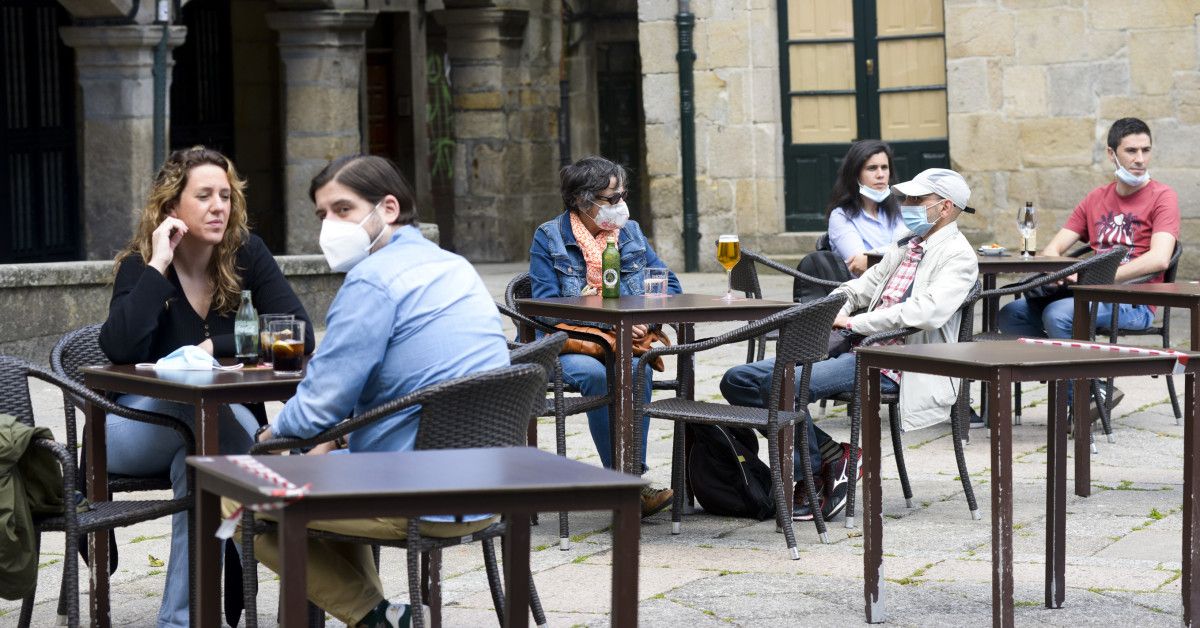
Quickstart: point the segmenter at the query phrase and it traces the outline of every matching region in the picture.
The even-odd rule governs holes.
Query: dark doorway
[[[785,222],[787,231],[825,230],[827,225],[824,212],[837,170],[852,141],[869,138],[882,139],[894,148],[896,179],[903,180],[928,167],[949,167],[943,0],[914,0],[904,3],[869,0],[788,0],[779,3],[785,175]]]
[[[220,151],[236,161],[234,138],[232,44],[229,2],[222,0],[192,0],[182,9],[182,24],[187,27],[186,39],[174,52],[175,63],[170,92],[170,143],[172,148],[182,148],[200,144]]]
[[[76,141],[74,52],[59,39],[59,27],[69,25],[69,15],[53,0],[8,0],[0,10],[0,87],[0,182],[0,199],[6,210],[0,213],[0,263],[66,261],[80,258],[80,217]]]
[[[647,236],[653,236],[653,225],[648,207],[643,206],[644,192],[644,146],[640,59],[637,41],[597,45],[597,81],[599,125],[599,142],[601,155],[623,165],[628,171],[627,190],[629,194],[627,202],[632,218],[638,221]]]
[[[410,183],[415,185],[415,164],[413,126],[413,80],[410,61],[412,43],[409,36],[409,13],[380,13],[367,34],[366,65],[367,120],[367,143],[370,154],[387,157],[395,161]]]

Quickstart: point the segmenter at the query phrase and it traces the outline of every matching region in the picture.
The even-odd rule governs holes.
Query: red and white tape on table
[[[1184,374],[1190,356],[1183,352],[1172,350],[1163,350],[1146,348],[1082,342],[1067,340],[1058,340],[1035,338],[1023,338],[1018,338],[1019,342],[1034,344],[1098,350],[1138,355],[1162,356],[1175,358],[1175,364],[1172,371],[1173,375]]]
[[[256,512],[277,510],[306,496],[312,483],[299,486],[287,479],[249,455],[233,455],[224,457],[255,477],[269,481],[275,486],[258,488],[266,496],[278,498],[278,500],[256,504],[246,504],[236,510],[221,523],[216,534],[219,539],[230,539],[241,519],[244,507]]]

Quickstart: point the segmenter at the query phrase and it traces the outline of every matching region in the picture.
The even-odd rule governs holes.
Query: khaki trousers
[[[366,545],[308,538],[307,579],[307,597],[315,604],[349,626],[354,626],[385,598],[370,547]],[[402,517],[326,520],[310,522],[309,528],[341,534],[385,540],[401,540],[407,537],[408,518]],[[430,522],[422,521],[418,525],[422,536],[441,538],[465,536],[485,528],[499,520],[498,515],[478,521],[459,523]],[[281,565],[279,539],[277,533],[258,534],[255,539],[255,558],[278,574]],[[223,516],[230,516],[241,504],[224,497],[222,503]],[[258,517],[275,520],[270,513],[261,513]],[[236,535],[240,544],[240,526]]]

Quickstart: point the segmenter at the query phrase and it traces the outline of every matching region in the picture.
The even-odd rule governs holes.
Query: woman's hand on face
[[[167,266],[173,261],[173,254],[176,247],[188,231],[186,224],[177,218],[168,215],[154,231],[151,238],[152,244],[152,253],[148,265],[152,266],[165,275]]]
[[[861,253],[849,259],[848,268],[853,275],[860,276],[866,271],[868,261],[865,253]]]
[[[640,325],[634,325],[632,328],[632,337],[635,341],[645,336],[648,332],[648,325],[642,324]]]

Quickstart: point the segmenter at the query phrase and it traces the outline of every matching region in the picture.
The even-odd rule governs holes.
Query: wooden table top
[[[968,367],[1033,367],[1108,364],[1115,362],[1134,363],[1173,362],[1174,358],[1169,356],[1120,353],[1113,351],[1034,344],[1014,340],[1008,341],[957,343],[939,343],[861,347],[854,350],[868,356],[894,357],[917,363],[936,363]],[[1200,359],[1200,353],[1184,352],[1193,364]],[[1093,343],[1104,346],[1120,346],[1101,343]]]
[[[604,299],[598,295],[536,299],[517,299],[518,310],[528,316],[540,316],[615,324],[706,322],[760,319],[798,304],[786,301],[741,298],[733,301],[723,301],[720,295],[679,294],[662,297],[622,296],[616,299]]]
[[[640,477],[617,472],[528,447],[439,450],[306,456],[253,456],[256,460],[297,485],[312,484],[305,499],[360,497],[367,499],[400,493],[411,496],[426,495],[444,497],[465,493],[472,494],[627,488],[640,490],[647,482]],[[186,462],[199,472],[215,477],[254,494],[274,485],[249,473],[224,456],[190,456]]]
[[[233,371],[220,371],[158,370],[151,368],[137,368],[132,365],[106,365],[104,366],[84,367],[80,370],[84,375],[85,385],[91,388],[121,392],[124,384],[133,383],[143,386],[196,390],[219,390],[237,388],[273,387],[283,384],[297,385],[304,375],[278,375],[270,368],[249,367]]]
[[[1091,297],[1103,297],[1108,295],[1125,296],[1141,296],[1179,297],[1192,300],[1200,299],[1200,282],[1177,282],[1171,283],[1115,284],[1091,285],[1073,285],[1069,287],[1080,294],[1085,294]]]

